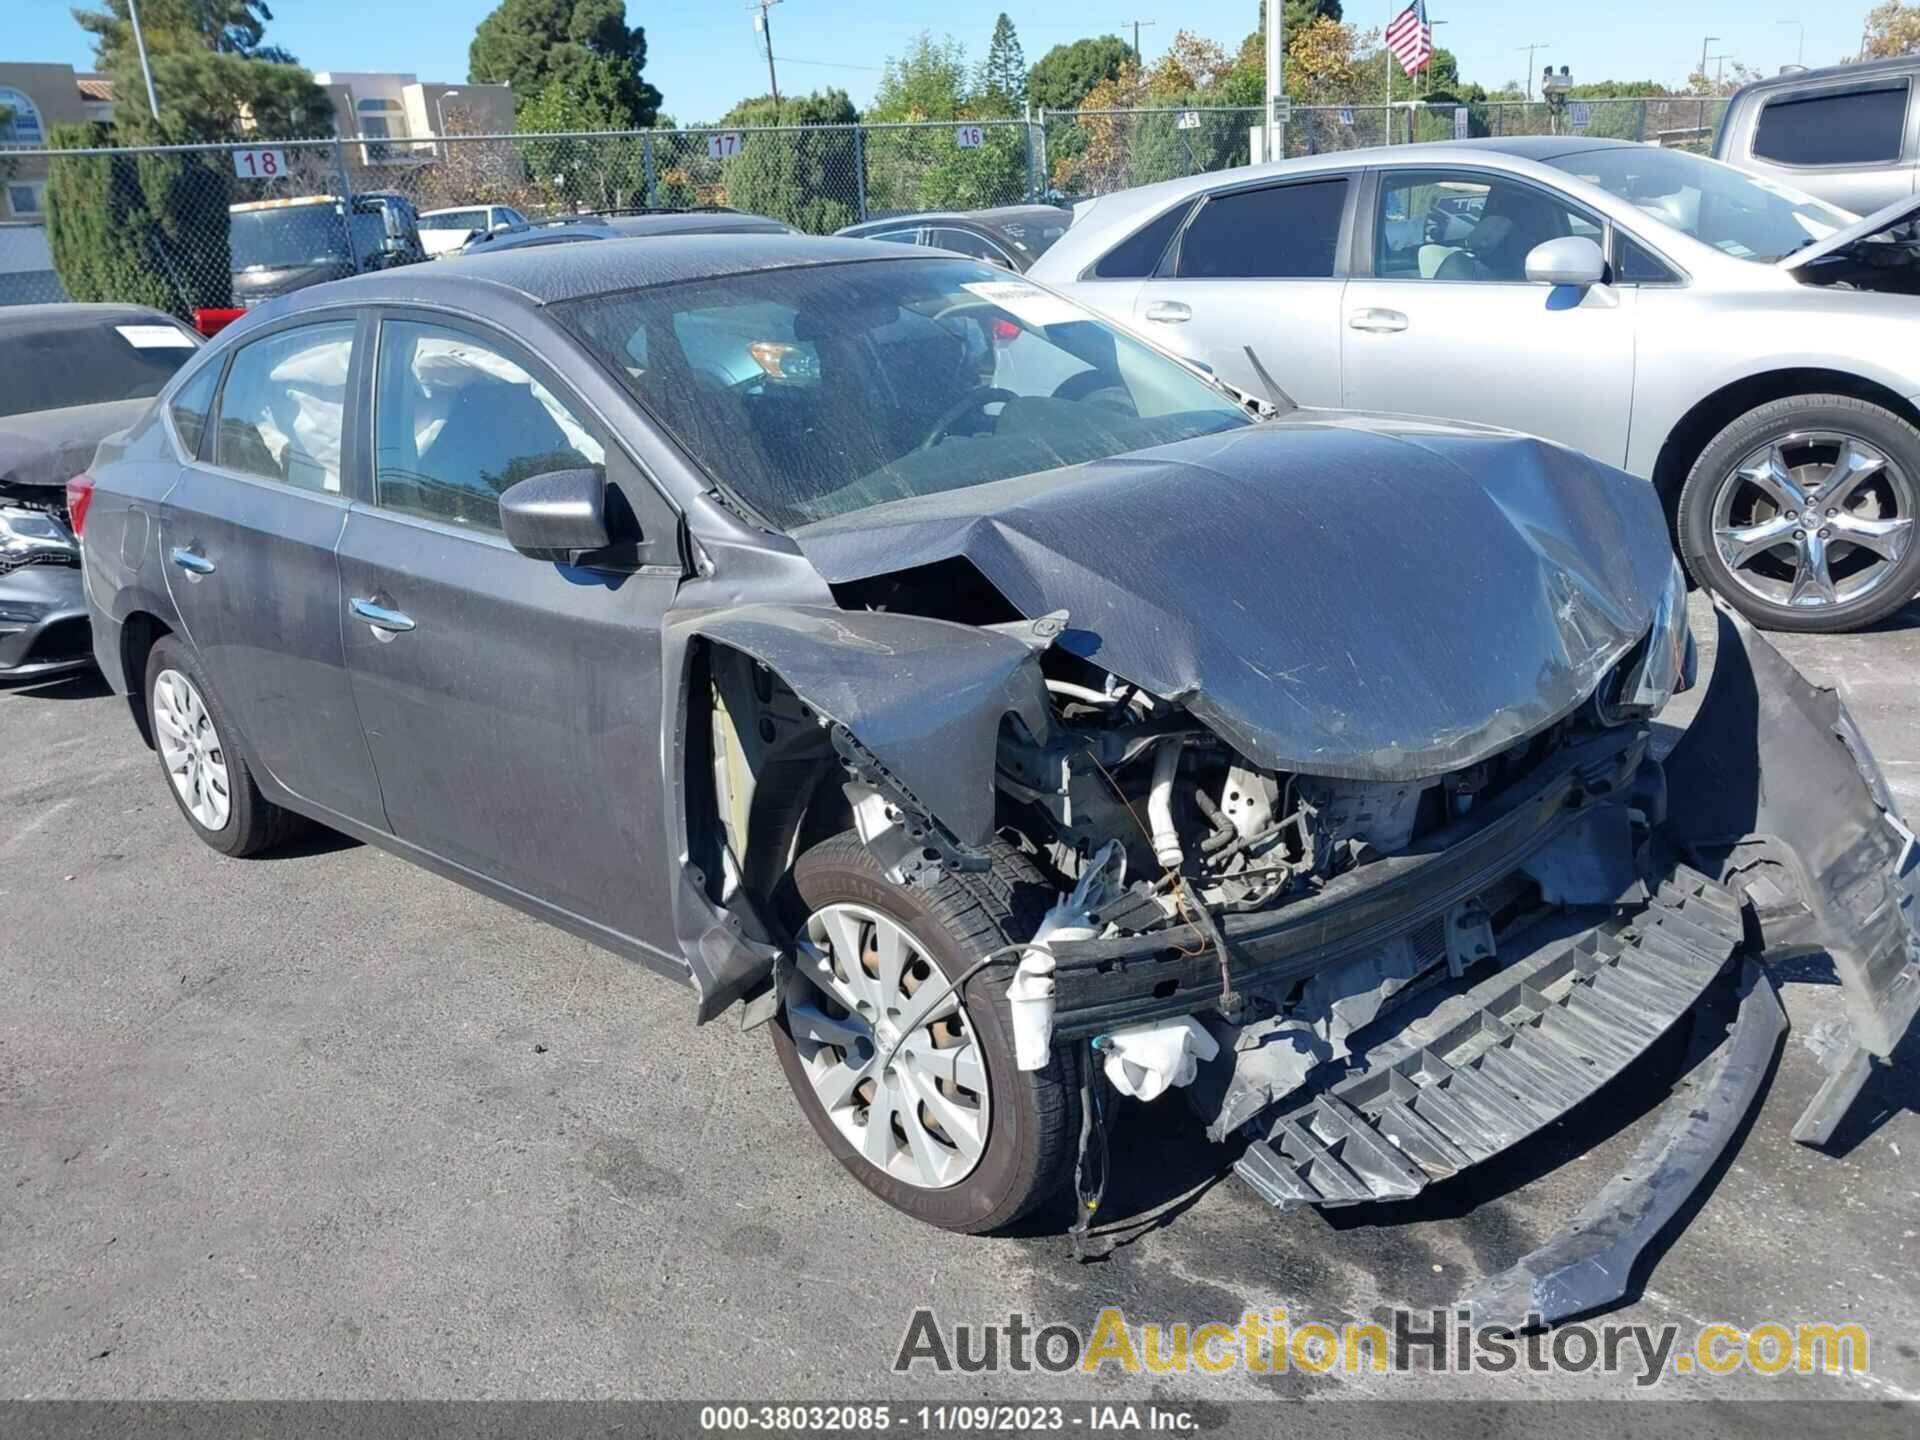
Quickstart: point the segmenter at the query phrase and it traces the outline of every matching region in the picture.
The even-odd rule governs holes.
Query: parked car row
[[[1101,1201],[1110,1107],[1179,1089],[1253,1191],[1278,1208],[1401,1199],[1501,1154],[1578,1107],[1686,1018],[1710,1055],[1648,1146],[1567,1233],[1476,1293],[1476,1320],[1518,1326],[1606,1304],[1739,1127],[1785,1022],[1760,961],[1799,946],[1830,954],[1851,1018],[1795,1138],[1821,1143],[1920,1010],[1913,844],[1843,704],[1807,683],[1736,611],[1819,629],[1862,622],[1909,596],[1915,448],[1907,212],[1868,222],[1700,158],[1566,139],[1357,152],[1180,181],[1020,220],[1026,247],[983,262],[939,242],[956,217],[921,218],[886,239],[805,237],[749,217],[637,217],[491,233],[459,257],[310,286],[258,306],[185,363],[67,486],[97,664],[131,709],[189,829],[226,856],[260,854],[314,823],[361,838],[684,982],[697,1015],[765,1027],[801,1112],[857,1183],[910,1215],[959,1231],[1001,1230],[1078,1179],[1077,1232]],[[1712,684],[1678,748],[1656,759],[1652,727],[1697,668],[1672,520],[1689,567],[1723,594]]]

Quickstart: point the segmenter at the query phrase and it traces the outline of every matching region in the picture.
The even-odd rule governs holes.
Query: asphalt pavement
[[[892,1372],[913,1309],[931,1305],[947,1323],[1027,1316],[1088,1329],[1107,1305],[1137,1321],[1237,1322],[1247,1310],[1333,1323],[1449,1304],[1481,1273],[1505,1267],[1576,1211],[1645,1134],[1672,1073],[1665,1050],[1506,1161],[1399,1206],[1277,1216],[1229,1173],[1174,1097],[1122,1113],[1107,1225],[1122,1243],[1104,1263],[1075,1264],[1057,1210],[1012,1238],[972,1239],[926,1229],[872,1200],[825,1154],[789,1096],[765,1034],[693,1024],[690,991],[371,848],[324,836],[276,858],[230,861],[192,838],[118,698],[92,677],[0,693],[0,1123],[8,1182],[0,1199],[0,1397],[215,1397],[1148,1398],[1218,1401],[1276,1396],[1621,1397],[1648,1393],[1626,1375],[1286,1374],[1158,1377]],[[1879,1072],[1828,1154],[1792,1145],[1787,1131],[1820,1079],[1807,1035],[1839,1010],[1830,977],[1803,965],[1782,977],[1792,1027],[1751,1127],[1616,1320],[1660,1324],[1860,1323],[1874,1342],[1865,1375],[1667,1375],[1653,1394],[1920,1401],[1920,1043]],[[1920,811],[1920,602],[1869,635],[1778,639],[1813,678],[1842,689],[1911,816]]]

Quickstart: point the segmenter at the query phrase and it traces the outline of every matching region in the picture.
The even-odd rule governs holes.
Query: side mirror
[[[1607,268],[1605,257],[1599,246],[1591,239],[1579,236],[1569,236],[1548,241],[1536,246],[1528,254],[1524,265],[1528,281],[1559,286],[1589,287],[1604,282]]]
[[[566,564],[577,563],[583,555],[608,549],[612,543],[607,522],[605,481],[600,472],[592,469],[569,469],[538,474],[515,483],[502,493],[499,502],[504,535],[516,550],[532,558]]]

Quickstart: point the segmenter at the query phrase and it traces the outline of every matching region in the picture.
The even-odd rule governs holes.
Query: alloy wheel
[[[922,943],[902,924],[867,906],[838,902],[810,914],[797,944],[797,965],[787,992],[788,1028],[816,1099],[837,1129],[870,1164],[903,1184],[941,1190],[962,1181],[979,1163],[988,1135],[990,1100],[982,1053],[965,1009]]]
[[[1795,608],[1828,608],[1851,604],[1876,591],[1895,571],[1911,543],[1917,501],[1912,479],[1884,450],[1853,434],[1823,430],[1798,432],[1774,439],[1752,451],[1723,479],[1715,495],[1712,528],[1716,551],[1736,585],[1769,604]]]
[[[208,831],[218,832],[226,827],[231,811],[230,779],[223,747],[201,694],[183,673],[167,668],[156,677],[153,694],[153,717],[155,732],[163,763],[181,800],[192,817]]]

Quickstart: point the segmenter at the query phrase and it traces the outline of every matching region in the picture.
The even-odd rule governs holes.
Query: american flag
[[[1423,0],[1415,1],[1391,21],[1385,33],[1385,44],[1409,77],[1431,63],[1433,52],[1432,28],[1428,21]]]

